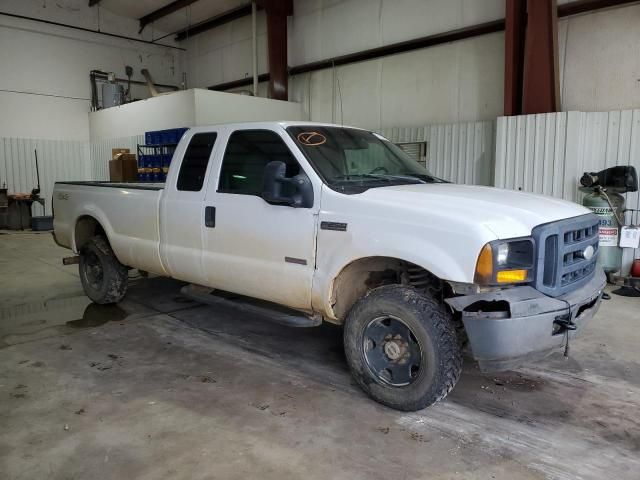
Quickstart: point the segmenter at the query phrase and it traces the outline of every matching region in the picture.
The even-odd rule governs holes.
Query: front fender
[[[354,227],[351,232],[319,231],[318,238],[318,246],[317,269],[314,277],[312,302],[314,309],[322,311],[324,315],[334,320],[336,319],[332,304],[334,281],[347,266],[360,259],[375,257],[384,257],[411,263],[420,266],[442,280],[472,283],[477,257],[486,239],[479,236],[476,242],[472,242],[462,251],[455,247],[455,242],[450,242],[451,248],[445,249],[443,245],[422,237],[404,235],[397,232],[358,232],[358,228]]]

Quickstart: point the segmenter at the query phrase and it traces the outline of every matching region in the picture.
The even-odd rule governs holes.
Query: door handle
[[[205,226],[209,228],[215,228],[215,215],[216,211],[215,207],[211,206],[206,206],[205,211]]]

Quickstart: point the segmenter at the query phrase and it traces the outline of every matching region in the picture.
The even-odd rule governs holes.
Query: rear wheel
[[[356,303],[350,312],[345,323],[344,336],[345,353],[353,375],[365,392],[378,402],[399,410],[412,411],[424,408],[445,397],[453,388],[459,379],[462,367],[462,355],[455,328],[448,311],[432,298],[420,294],[415,289],[397,285],[378,287],[371,291]]]
[[[125,296],[128,282],[128,269],[118,261],[107,240],[102,236],[94,236],[82,248],[80,252],[79,275],[86,295],[95,303],[102,304],[118,303]]]

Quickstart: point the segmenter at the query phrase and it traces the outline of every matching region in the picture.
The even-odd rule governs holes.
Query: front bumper
[[[578,336],[599,308],[603,289],[606,284],[606,278],[603,271],[597,270],[595,275],[588,283],[576,290],[555,298],[549,297],[529,286],[515,287],[499,291],[452,298],[445,300],[453,309],[461,314],[472,352],[483,372],[511,370],[527,362],[538,360],[564,345],[567,335],[570,339]],[[567,330],[558,324],[570,320],[575,326],[576,330]]]

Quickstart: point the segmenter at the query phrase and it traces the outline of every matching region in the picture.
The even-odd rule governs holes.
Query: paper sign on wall
[[[638,248],[640,244],[640,227],[628,226],[622,226],[620,234],[620,242],[619,246],[625,248]]]

